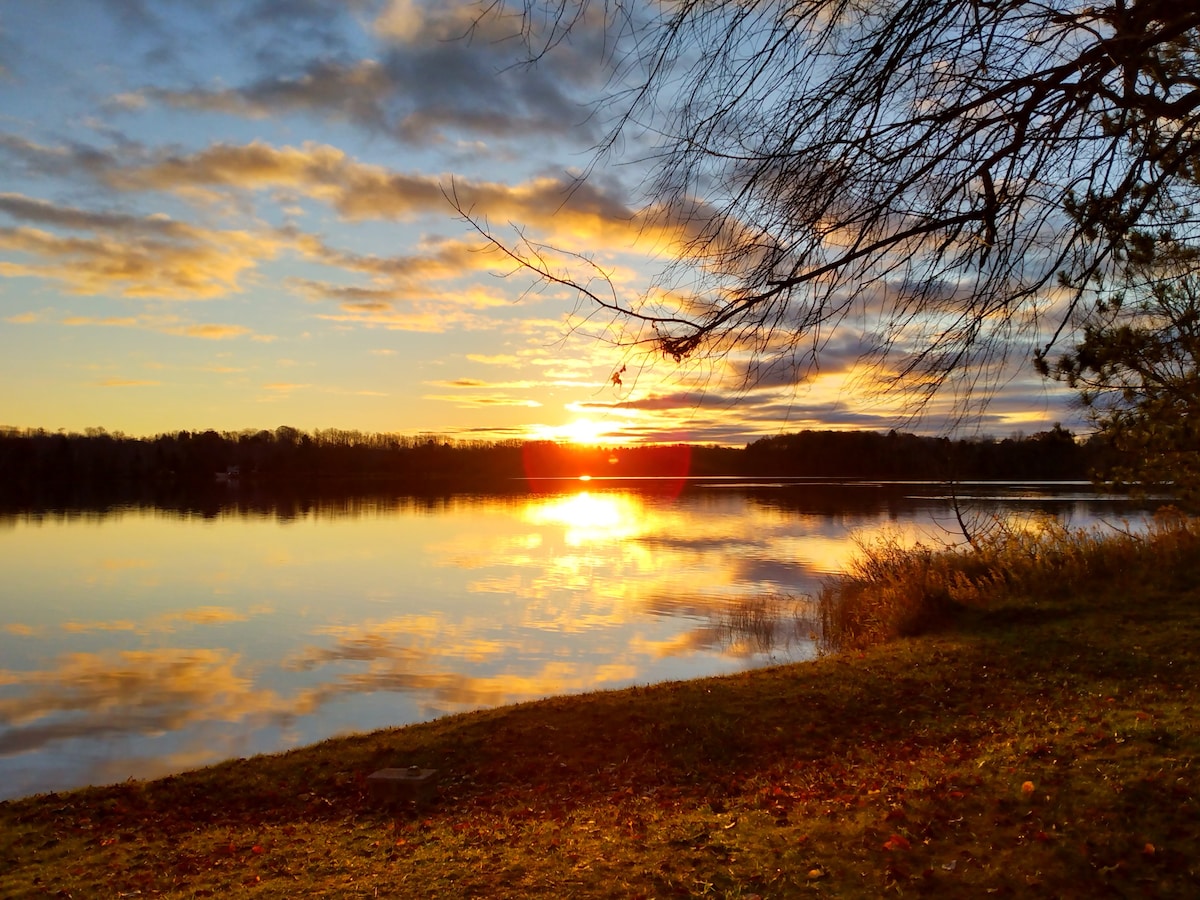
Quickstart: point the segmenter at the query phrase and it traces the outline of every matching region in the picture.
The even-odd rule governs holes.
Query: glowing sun
[[[604,423],[589,418],[581,418],[553,429],[554,440],[567,442],[582,445],[594,445],[611,439],[608,428]]]

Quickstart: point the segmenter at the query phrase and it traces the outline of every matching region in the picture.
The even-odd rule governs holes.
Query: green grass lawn
[[[0,804],[0,897],[76,897],[754,897],[927,895],[931,896],[1200,897],[1200,735],[1196,704],[1200,679],[1200,552],[1133,556],[1092,573],[1074,572],[1053,590],[998,590],[940,614],[934,631],[800,664],[728,677],[547,700],[325,743],[281,755],[243,760],[161,780],[34,797]],[[382,808],[369,796],[364,778],[378,768],[412,765],[439,769],[437,797],[420,810]]]

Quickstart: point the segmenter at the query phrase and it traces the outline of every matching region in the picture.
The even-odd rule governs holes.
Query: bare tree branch
[[[633,298],[589,287],[600,270],[581,256],[582,273],[546,267],[546,251],[516,226],[516,245],[458,206],[492,244],[540,279],[572,288],[603,311],[652,326],[659,349],[677,359],[718,347],[787,350],[858,313],[893,373],[924,385],[927,395],[952,374],[1002,357],[1015,334],[1034,335],[1048,311],[1056,340],[1078,308],[1094,303],[1096,286],[1122,267],[1134,231],[1195,235],[1200,198],[1200,7],[1175,0],[1112,0],[1092,7],[1056,0],[661,0],[497,0],[496,7],[519,13],[532,60],[569,41],[575,30],[600,20],[624,37],[610,46],[623,89],[613,94],[614,126],[597,153],[614,154],[620,138],[653,142],[644,216],[680,234],[680,244],[651,291]]]

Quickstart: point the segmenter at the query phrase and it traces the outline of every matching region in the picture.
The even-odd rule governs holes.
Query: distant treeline
[[[955,440],[902,433],[808,431],[758,440],[741,451],[744,471],[796,476],[814,475],[837,478],[951,480],[1066,480],[1087,479],[1107,465],[1107,449],[1099,440],[1077,441],[1071,432],[1056,424],[1051,430],[1027,436],[1020,435],[1002,439],[977,439]]]
[[[1036,480],[1086,479],[1102,461],[1103,449],[1093,441],[1080,442],[1060,426],[1046,432],[1003,439],[953,440],[902,433],[807,431],[762,439],[741,448],[689,445],[612,448],[515,441],[481,442],[426,435],[408,436],[328,429],[307,433],[285,426],[272,431],[180,432],[142,439],[92,428],[83,434],[0,428],[0,496],[9,501],[39,498],[64,491],[159,502],[170,492],[236,486],[274,490],[338,486],[344,492],[358,485],[382,486],[415,494],[522,491],[542,484],[541,479],[585,476],[630,479],[678,479],[683,476],[804,477],[841,479]]]

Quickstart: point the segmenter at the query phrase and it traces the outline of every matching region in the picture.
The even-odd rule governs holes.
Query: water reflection
[[[585,490],[506,497],[366,498],[257,507],[244,501],[200,514],[155,508],[114,508],[88,512],[32,510],[5,517],[0,536],[0,661],[0,796],[171,772],[233,756],[277,750],[344,732],[417,721],[444,713],[555,694],[723,672],[811,655],[811,623],[792,599],[810,591],[853,552],[852,534],[869,535],[885,528],[915,536],[937,530],[950,514],[941,498],[913,499],[913,487],[880,486],[707,489],[675,496],[604,489],[592,481]],[[1063,507],[1076,521],[1096,515],[1097,503],[1078,497]],[[992,514],[1009,514],[1014,504],[988,500]]]
[[[76,739],[98,739],[112,735],[135,734],[155,735],[183,729],[197,721],[241,722],[253,716],[277,715],[287,710],[284,701],[273,691],[256,689],[252,679],[242,668],[239,655],[224,651],[163,647],[152,650],[61,654],[50,669],[0,673],[0,687],[21,689],[14,696],[0,697],[0,720],[7,726],[0,734],[0,754],[7,755],[45,749],[49,744]]]
[[[534,500],[524,507],[523,519],[536,526],[550,524],[563,526],[565,541],[573,547],[596,542],[608,542],[637,536],[646,525],[644,518],[646,511],[644,499],[635,494],[594,494],[585,491],[565,496]]]

